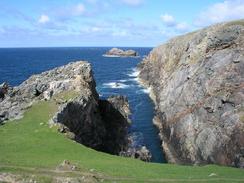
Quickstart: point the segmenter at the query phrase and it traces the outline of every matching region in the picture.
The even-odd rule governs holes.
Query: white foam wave
[[[118,81],[124,83],[128,81],[129,80],[123,79],[122,79]]]
[[[139,94],[143,93],[148,94],[150,94],[151,90],[151,88],[144,88],[139,90],[135,93]]]
[[[130,80],[134,81],[139,82],[139,78],[138,77],[136,77]]]
[[[116,89],[120,88],[121,89],[127,88],[130,86],[123,83],[117,82],[111,82],[109,83],[105,83],[104,82],[103,87]]]
[[[137,68],[133,68],[131,72],[129,73],[128,74],[129,77],[138,77],[139,73],[139,70]]]
[[[113,57],[111,58],[117,57],[121,57],[117,55],[107,55],[105,54],[101,56],[106,57]]]
[[[144,93],[148,94],[152,91],[151,90],[150,88],[146,89],[142,89],[141,91]]]

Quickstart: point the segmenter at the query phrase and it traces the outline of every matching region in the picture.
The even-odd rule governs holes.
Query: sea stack
[[[138,55],[139,54],[135,51],[130,49],[131,50],[124,50],[117,48],[113,48],[111,49],[104,54],[104,56],[111,57],[137,57]]]
[[[162,142],[162,147],[169,162],[188,164],[203,164],[212,163],[216,164],[240,167],[244,167],[244,64],[244,20],[218,24],[201,30],[177,37],[158,47],[154,48],[148,56],[139,66],[141,83],[145,86],[151,88],[153,99],[156,106],[156,115],[153,121],[160,131],[160,135]]]

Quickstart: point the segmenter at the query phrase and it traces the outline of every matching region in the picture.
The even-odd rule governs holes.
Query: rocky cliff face
[[[12,120],[21,118],[26,110],[34,103],[43,100],[49,101],[50,100],[55,101],[58,107],[57,113],[51,118],[49,122],[51,126],[57,126],[59,132],[63,133],[69,138],[77,142],[94,149],[112,154],[119,155],[123,152],[127,152],[129,148],[128,126],[130,125],[130,121],[129,117],[130,113],[129,104],[127,98],[123,96],[112,96],[107,99],[100,100],[96,90],[96,85],[93,76],[91,67],[89,63],[81,61],[79,61],[32,76],[17,87],[10,87],[5,83],[0,86],[0,123],[8,120]],[[140,158],[140,155],[134,158]],[[130,157],[135,157],[131,155]]]
[[[162,146],[169,162],[197,164],[206,163],[213,163],[232,166],[244,167],[244,79],[244,20],[243,20],[216,25],[172,39],[168,42],[154,49],[149,55],[139,66],[140,74],[139,76],[143,85],[151,88],[151,95],[156,105],[156,115],[153,122],[159,127]]]
[[[112,154],[118,155],[122,151],[127,150],[128,138],[128,133],[127,129],[130,123],[128,116],[130,112],[127,98],[122,96],[113,96],[105,100],[96,100],[93,95],[89,95],[79,95],[74,99],[64,103],[59,108],[59,110],[54,117],[50,120],[50,124],[58,126],[58,130],[62,133],[65,133],[66,136],[82,144],[97,150]]]
[[[76,91],[81,93],[81,95],[94,95],[94,98],[98,99],[98,95],[95,89],[95,81],[93,80],[91,68],[89,64],[85,62],[74,62],[76,63],[71,63],[65,66],[59,67],[49,71],[44,72],[40,74],[31,76],[31,77],[18,86],[13,88],[9,87],[7,93],[3,98],[0,103],[0,121],[11,119],[21,118],[25,109],[31,106],[33,102],[40,100],[48,100],[54,95],[66,91]]]
[[[8,120],[21,118],[27,108],[31,107],[32,104],[41,100],[55,100],[59,107],[58,111],[50,121],[50,125],[57,125],[59,131],[66,134],[70,138],[89,147],[113,154],[119,154],[119,152],[125,149],[127,145],[127,128],[130,122],[128,117],[129,113],[129,105],[127,99],[124,97],[112,97],[107,100],[100,100],[95,88],[95,81],[94,81],[90,64],[80,61],[81,62],[76,62],[42,73],[38,75],[34,75],[17,87],[9,88],[4,84],[0,105],[0,116],[1,122]],[[64,93],[68,96],[71,95],[68,99],[60,99],[58,96]]]

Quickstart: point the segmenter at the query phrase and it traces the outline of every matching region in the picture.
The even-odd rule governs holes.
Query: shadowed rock
[[[5,96],[8,92],[8,88],[9,88],[8,84],[5,82],[1,84],[0,87],[0,101],[4,100]]]

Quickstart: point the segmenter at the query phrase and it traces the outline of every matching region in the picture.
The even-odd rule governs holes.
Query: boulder
[[[141,160],[146,162],[150,162],[152,157],[151,153],[150,152],[147,148],[146,146],[142,146],[138,147],[130,147],[124,151],[120,152],[120,156],[129,157]]]
[[[4,100],[5,96],[8,92],[8,88],[9,88],[8,84],[5,82],[1,84],[0,87],[0,101]]]

